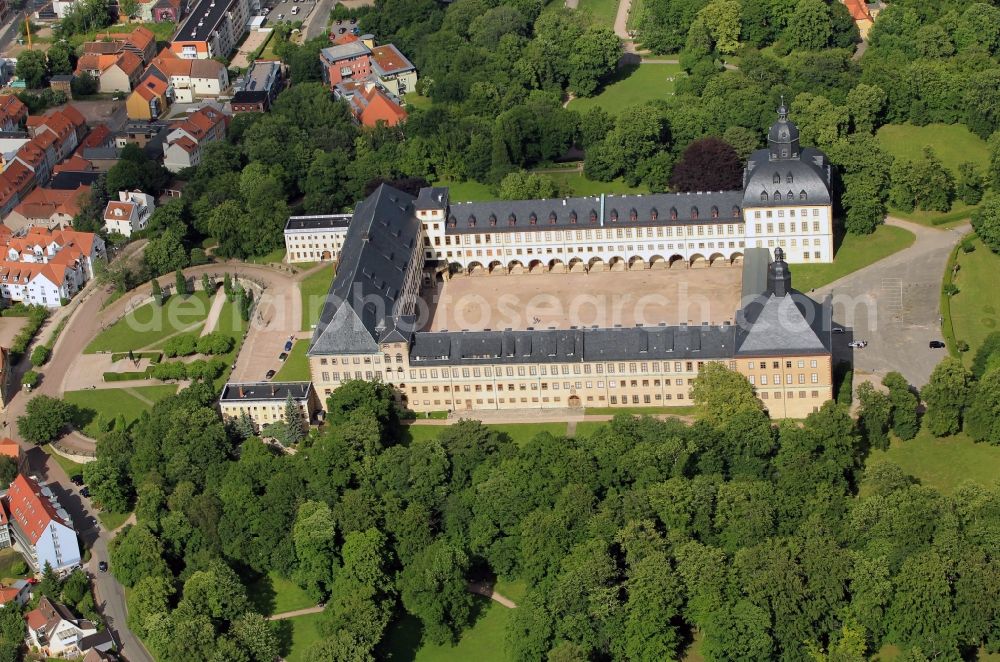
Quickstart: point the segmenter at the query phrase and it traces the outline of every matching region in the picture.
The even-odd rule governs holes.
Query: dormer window
[[[807,200],[807,194],[805,190],[801,190],[799,195],[799,199],[803,201]]]
[[[515,226],[516,224],[516,217],[513,213],[509,215],[508,222],[509,226]]]
[[[589,220],[591,224],[593,224],[597,222],[598,218],[596,210],[591,209],[589,216]]]
[[[768,200],[768,195],[766,192],[762,192],[760,197],[761,201],[767,202]]]
[[[473,214],[468,217],[468,227],[475,227],[476,223],[476,218]]]
[[[497,222],[497,218],[494,214],[490,214],[489,219],[489,225],[492,226],[496,226]]]
[[[616,209],[612,209],[610,212],[610,218],[611,222],[617,222],[618,220],[618,213]]]
[[[732,217],[735,218],[739,218],[740,216],[740,210],[739,206],[734,205],[732,208]]]
[[[537,216],[533,211],[529,216],[529,224],[532,225],[536,225],[537,223]]]
[[[454,215],[450,215],[449,218],[448,223],[449,227],[454,228],[457,226],[457,220]]]
[[[781,196],[780,192],[776,191],[775,191],[773,195],[773,200],[775,201],[779,201],[781,200]]]
[[[713,206],[711,209],[711,217],[716,220],[719,216],[719,211],[717,206]]]
[[[577,224],[578,217],[575,211],[571,211],[569,215],[569,219],[571,224]]]
[[[795,199],[795,197],[793,191],[789,190],[786,195],[785,199],[790,201]]]
[[[658,217],[658,210],[654,207],[653,207],[650,212],[650,217],[651,221],[657,221]]]
[[[672,207],[670,211],[670,220],[677,220],[678,218],[678,213],[677,209]]]
[[[699,217],[699,211],[697,207],[693,206],[690,211],[690,218],[693,219],[698,219]]]
[[[781,181],[781,177],[779,173],[775,172],[773,176],[773,183],[777,184],[782,182]]]
[[[630,222],[636,222],[638,217],[637,210],[633,207],[632,209],[631,207],[629,214],[629,218]]]
[[[793,182],[793,176],[791,172],[788,172],[786,176],[786,183],[790,183],[789,184]]]
[[[548,217],[548,220],[550,224],[556,224],[557,222],[557,216],[555,212],[551,211]]]

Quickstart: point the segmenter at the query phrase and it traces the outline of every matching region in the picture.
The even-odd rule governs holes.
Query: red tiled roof
[[[852,17],[856,21],[867,20],[871,20],[871,16],[864,1],[862,0],[843,0],[844,3]]]
[[[0,455],[10,457],[16,460],[19,460],[21,455],[21,449],[17,442],[8,437],[6,438],[0,439]]]
[[[108,126],[102,123],[94,127],[81,142],[81,146],[87,148],[94,148],[103,146],[107,144],[112,135]]]
[[[4,605],[16,599],[20,593],[20,590],[7,586],[0,586],[0,605]]]
[[[167,84],[159,78],[155,76],[149,76],[135,87],[134,92],[147,101],[151,101],[154,98],[162,97],[167,92]]]
[[[17,97],[11,94],[0,95],[0,121],[12,120],[16,123],[27,117],[28,109]]]
[[[92,162],[84,158],[77,153],[70,158],[55,166],[54,173],[69,172],[90,172],[96,170]]]
[[[51,189],[39,187],[32,191],[13,209],[26,218],[49,218],[57,213],[73,216],[77,215],[80,210],[83,196],[90,193],[90,187],[82,184],[77,190],[71,190]],[[44,228],[32,228],[37,230],[48,231]],[[25,237],[33,236],[30,231]],[[64,242],[57,240],[60,244]]]
[[[130,51],[124,51],[117,59],[116,64],[125,74],[131,78],[138,74],[142,68],[142,59],[134,53]]]
[[[383,121],[389,126],[395,126],[406,120],[408,116],[405,110],[393,101],[377,87],[359,93],[365,100],[364,106],[360,113],[359,119],[364,126],[374,128],[379,121]]]
[[[31,479],[19,474],[10,485],[7,497],[11,520],[15,522],[30,539],[35,544],[52,521],[65,524],[56,512],[50,501],[40,495],[40,487]],[[27,266],[47,268],[51,265],[43,265],[33,264]],[[59,284],[63,282],[61,278],[52,282]],[[43,272],[43,269],[37,269],[36,272]]]

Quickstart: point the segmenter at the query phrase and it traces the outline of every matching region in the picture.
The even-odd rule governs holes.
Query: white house
[[[155,207],[154,197],[137,190],[135,191],[119,191],[119,201],[112,200],[108,202],[104,212],[105,227],[109,233],[115,232],[129,238],[133,233],[144,230]]]
[[[27,629],[26,643],[29,649],[34,649],[49,657],[77,657],[84,652],[81,648],[81,641],[97,633],[97,628],[91,621],[76,618],[66,606],[51,599],[47,596],[42,596],[37,608],[25,614]]]
[[[42,571],[47,564],[58,572],[66,572],[80,565],[81,555],[76,533],[67,512],[61,506],[49,487],[41,486],[33,479],[19,474],[11,484],[2,502],[7,518],[13,544],[35,571]]]
[[[286,260],[290,263],[338,260],[351,218],[351,214],[333,214],[329,215],[292,216],[287,220],[284,232],[286,251]]]

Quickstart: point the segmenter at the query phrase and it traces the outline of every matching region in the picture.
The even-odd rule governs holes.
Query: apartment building
[[[47,564],[61,574],[79,566],[82,557],[76,535],[68,514],[59,503],[53,492],[46,486],[42,486],[32,478],[19,474],[11,484],[7,493],[0,501],[7,517],[12,542],[35,572],[41,572]]]
[[[305,421],[312,421],[320,406],[311,382],[255,382],[253,383],[227,383],[222,391],[219,402],[220,412],[224,418],[232,420],[240,418],[244,412],[248,414],[258,430],[267,424],[283,422],[285,418],[285,410],[290,394],[294,403],[299,406]]]
[[[179,57],[189,59],[208,59],[216,57],[226,58],[235,48],[247,31],[247,25],[250,18],[260,12],[260,0],[201,0],[192,6],[190,12],[180,25],[170,45],[170,49]]]
[[[189,115],[186,119],[173,123],[162,145],[165,167],[172,172],[177,172],[185,168],[198,165],[201,159],[203,145],[224,139],[230,118],[220,110],[208,105]]]
[[[286,251],[286,261],[290,263],[338,260],[351,218],[351,214],[329,214],[331,215],[290,216],[284,229],[284,236]]]
[[[395,97],[401,97],[406,93],[414,90],[418,79],[416,68],[394,45],[370,46],[362,40],[340,43],[321,50],[320,55],[324,82],[333,89],[338,83],[369,81],[375,83]]]

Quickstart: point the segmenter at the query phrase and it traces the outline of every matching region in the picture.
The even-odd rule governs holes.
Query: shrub
[[[218,355],[228,353],[232,348],[234,344],[232,337],[220,332],[214,332],[198,338],[197,344],[197,352],[201,354]]]
[[[150,369],[150,374],[153,378],[163,380],[184,380],[187,376],[187,365],[182,362],[176,361],[174,362],[166,362],[158,364]]]
[[[947,283],[949,284],[944,285],[943,290],[944,294],[949,296],[953,296],[959,293],[960,289],[956,285],[952,283]]]
[[[963,340],[957,340],[956,347],[959,352],[968,352],[970,348],[967,342]]]
[[[41,374],[32,370],[28,370],[30,371],[25,372],[22,378],[22,384],[27,387],[34,388],[40,382],[41,378]]]
[[[32,366],[36,367],[40,367],[47,363],[51,355],[51,351],[46,345],[40,345],[35,347],[31,354],[30,359]]]
[[[171,358],[181,356],[188,356],[196,352],[198,342],[198,338],[192,334],[182,334],[169,339],[165,344],[163,350],[165,356]]]

